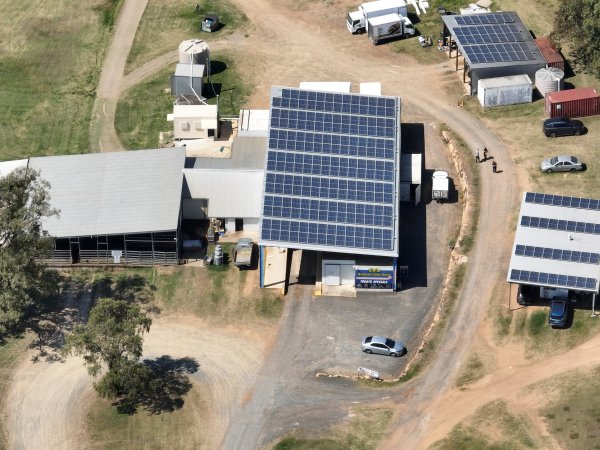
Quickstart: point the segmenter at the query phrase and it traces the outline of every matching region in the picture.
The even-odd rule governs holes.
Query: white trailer
[[[347,29],[353,34],[361,34],[368,30],[368,19],[389,14],[395,13],[406,18],[408,13],[406,0],[378,0],[373,2],[364,3],[359,6],[357,11],[350,12],[347,17]]]
[[[448,173],[445,171],[434,171],[432,178],[432,199],[437,201],[439,203],[449,198],[449,184]]]
[[[368,19],[368,36],[374,45],[378,45],[382,41],[388,40],[400,37],[404,38],[415,35],[415,29],[411,21],[406,17],[401,16],[397,13],[393,13]]]

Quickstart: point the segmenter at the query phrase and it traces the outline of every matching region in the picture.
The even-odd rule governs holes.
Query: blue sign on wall
[[[355,270],[355,288],[360,289],[379,289],[394,290],[394,276],[395,272],[393,267],[357,267]]]

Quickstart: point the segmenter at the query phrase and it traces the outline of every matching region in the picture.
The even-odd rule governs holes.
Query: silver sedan
[[[574,156],[562,155],[541,161],[540,168],[543,172],[549,173],[551,172],[570,171],[580,171],[584,170],[585,166],[580,159]]]
[[[372,353],[392,356],[397,357],[405,354],[406,350],[402,342],[379,336],[370,336],[362,339],[361,345],[363,352],[370,354]]]

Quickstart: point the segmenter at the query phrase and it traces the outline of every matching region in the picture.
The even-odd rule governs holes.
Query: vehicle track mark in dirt
[[[138,25],[149,0],[125,0],[118,16],[110,46],[101,72],[95,100],[92,111],[92,118],[90,126],[90,137],[91,151],[95,152],[116,151],[124,149],[118,138],[114,126],[114,122],[117,104],[121,91],[121,87],[125,65],[135,37]]]

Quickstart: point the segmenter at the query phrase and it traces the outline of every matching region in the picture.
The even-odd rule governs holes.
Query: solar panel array
[[[274,88],[272,97],[261,232],[261,241],[299,248],[306,246],[328,249],[332,247],[354,249],[362,253],[390,254],[395,251],[397,215],[398,131],[399,98],[389,97],[331,93],[287,88]]]
[[[596,224],[587,222],[571,221],[559,219],[553,219],[538,217],[526,216],[522,216],[521,221],[521,226],[544,229],[564,231],[598,235],[600,235],[600,224]]]
[[[590,264],[600,264],[600,254],[596,253],[575,251],[570,250],[549,248],[533,246],[517,245],[515,251],[515,255],[547,259]]]
[[[499,63],[508,62],[527,61],[535,59],[526,42],[532,40],[528,32],[516,23],[512,13],[489,13],[470,15],[452,16],[458,26],[451,26],[451,31],[466,57],[471,64]]]
[[[491,43],[514,42],[521,42],[524,40],[517,26],[513,23],[509,24],[489,25],[472,26],[458,27],[453,30],[456,36],[462,44],[480,44]]]
[[[476,14],[472,15],[462,15],[455,18],[456,22],[460,25],[472,25],[491,24],[514,23],[514,19],[511,13],[503,13]]]
[[[525,196],[525,202],[528,203],[546,205],[592,210],[600,210],[600,200],[585,198],[546,194],[527,192]]]
[[[510,281],[543,285],[547,285],[559,287],[579,289],[590,290],[596,290],[597,280],[593,278],[563,275],[514,269],[510,273]]]

